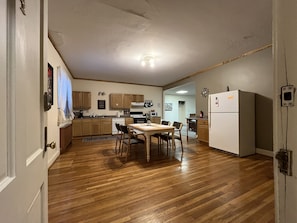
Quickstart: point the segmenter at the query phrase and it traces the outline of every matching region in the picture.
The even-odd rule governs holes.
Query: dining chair
[[[123,132],[121,130],[120,125],[119,123],[115,123],[116,129],[117,129],[116,138],[115,149],[114,149],[116,154],[118,154],[120,152],[123,136]]]
[[[150,136],[156,138],[157,138],[158,144],[158,154],[160,150],[161,137],[160,139],[161,135],[167,134],[169,133],[156,133]],[[170,125],[170,121],[162,120],[160,124],[165,125]]]
[[[142,139],[137,136],[140,136],[133,131],[129,131],[131,130],[125,125],[120,125],[120,128],[123,134],[122,142],[121,157],[122,155],[124,145],[126,148],[126,162],[127,162],[129,154],[131,150],[131,146],[133,145],[140,144],[144,144],[145,146],[145,139]]]
[[[181,122],[178,122],[174,121],[172,125],[172,126],[176,127],[175,128],[173,136],[174,140],[179,140],[181,144],[182,154],[183,152],[182,134],[181,133],[183,125]],[[160,136],[160,140],[166,141],[167,145],[167,156],[168,154],[168,147],[169,149],[168,145],[172,139],[172,134],[170,133],[166,134],[164,134]]]

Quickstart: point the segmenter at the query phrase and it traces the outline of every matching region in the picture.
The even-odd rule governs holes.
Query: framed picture
[[[172,103],[165,103],[165,111],[172,111]]]
[[[53,100],[54,94],[53,83],[54,79],[53,79],[54,77],[53,68],[48,62],[48,87],[47,91],[48,95],[48,103],[52,105],[53,105]]]
[[[105,100],[99,100],[97,101],[98,105],[97,103],[98,109],[105,109]]]

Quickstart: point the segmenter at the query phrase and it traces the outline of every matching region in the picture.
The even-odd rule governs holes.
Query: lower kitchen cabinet
[[[125,120],[125,125],[133,124],[134,123],[134,119],[131,117],[126,117]]]
[[[155,123],[160,124],[161,122],[161,117],[152,117],[150,118],[151,122],[151,123]]]
[[[74,119],[72,122],[72,127],[73,137],[78,137],[95,135],[112,134],[112,119],[110,118],[84,118],[80,119]]]
[[[203,142],[207,142],[208,144],[209,139],[209,135],[208,120],[206,119],[198,119],[197,126],[198,136],[198,140]]]
[[[72,142],[72,126],[71,124],[62,128],[60,128],[60,153],[61,153],[65,152],[67,148]]]

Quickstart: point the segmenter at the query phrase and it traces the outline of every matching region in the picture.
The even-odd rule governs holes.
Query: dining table
[[[135,124],[130,124],[127,126],[131,129],[135,130],[144,134],[146,143],[146,158],[148,163],[150,160],[150,152],[151,140],[151,136],[157,133],[162,133],[166,132],[172,135],[172,148],[176,149],[175,148],[175,144],[174,135],[175,127],[173,126],[165,125],[154,123],[133,123]]]

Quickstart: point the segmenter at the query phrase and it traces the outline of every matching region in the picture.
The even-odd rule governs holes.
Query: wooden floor
[[[177,149],[174,155],[167,158],[165,148],[162,154],[158,154],[157,147],[153,143],[151,160],[148,164],[145,159],[145,154],[141,145],[131,152],[131,156],[126,164],[124,158],[116,156],[114,152],[114,139],[107,137],[90,141],[75,140],[69,150],[60,156],[49,170],[49,223],[106,222],[138,222],[145,223],[176,222],[180,223],[199,222],[229,222],[236,223],[245,222],[250,223],[257,222],[261,223],[274,222],[274,197],[273,168],[272,159],[261,155],[255,155],[244,158],[239,158],[223,152],[209,148],[205,144],[201,144],[192,139],[187,143],[184,138],[184,154],[181,158],[180,145],[177,141]]]

